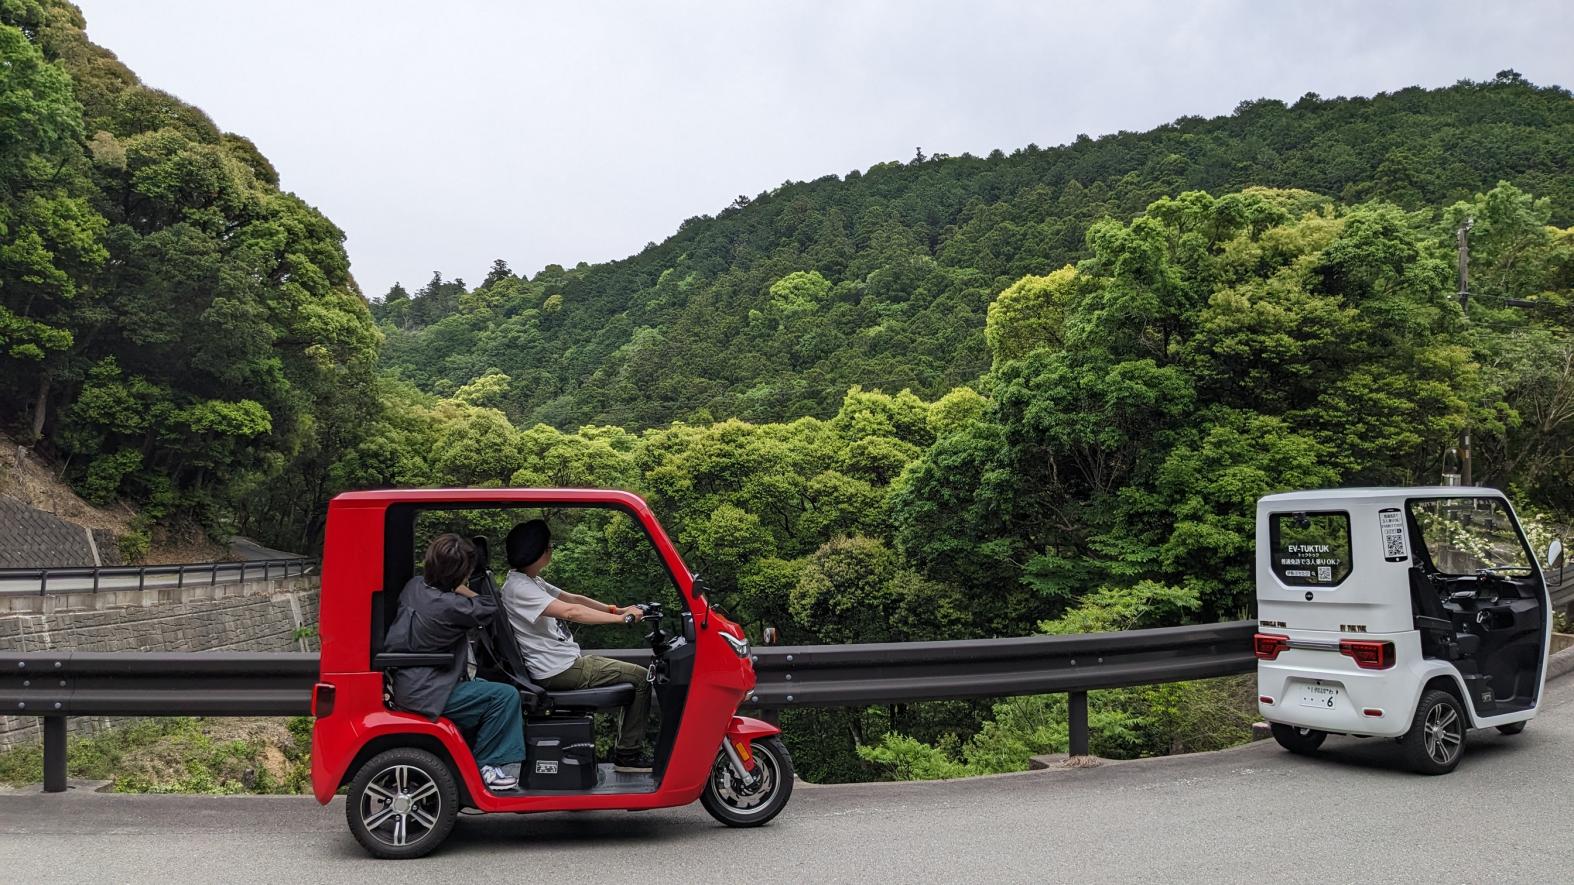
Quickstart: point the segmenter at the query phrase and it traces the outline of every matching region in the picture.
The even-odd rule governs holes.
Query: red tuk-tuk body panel
[[[643,498],[621,490],[456,489],[355,492],[341,495],[330,501],[320,602],[321,682],[333,686],[333,709],[315,722],[312,769],[314,794],[320,802],[328,803],[350,773],[350,765],[367,744],[386,735],[418,735],[435,739],[446,749],[476,808],[488,812],[649,808],[688,804],[698,798],[710,776],[721,736],[728,732],[739,704],[755,686],[755,675],[749,659],[737,656],[718,633],[727,631],[741,638],[741,630],[694,598],[692,575]],[[679,589],[681,599],[695,619],[694,676],[668,765],[655,791],[626,793],[530,794],[495,795],[485,790],[470,750],[452,723],[386,708],[383,698],[383,673],[371,669],[372,594],[390,591],[385,586],[385,533],[389,506],[408,505],[433,508],[605,506],[623,511],[640,522]],[[384,598],[383,605],[397,605],[397,599]]]

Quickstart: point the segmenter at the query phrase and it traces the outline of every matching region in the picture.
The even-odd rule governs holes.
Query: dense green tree
[[[246,138],[221,133],[202,112],[142,84],[107,52],[85,40],[80,12],[64,2],[12,2],[0,7],[0,355],[0,401],[8,426],[62,458],[68,478],[102,501],[121,495],[154,506],[158,514],[216,530],[244,526],[279,544],[305,548],[314,542],[328,494],[330,466],[357,440],[378,408],[371,393],[380,338],[349,276],[342,232],[297,197],[277,191],[277,174]]]
[[[635,428],[734,417],[760,422],[831,416],[851,384],[935,398],[996,366],[1000,341],[1017,357],[1025,343],[1054,329],[1058,307],[1045,314],[1041,288],[1025,282],[1090,257],[1099,240],[1085,235],[1102,218],[1122,223],[1104,230],[1116,240],[1144,237],[1124,224],[1164,196],[1174,201],[1150,220],[1190,244],[1173,257],[1183,263],[1204,258],[1195,247],[1219,236],[1207,224],[1262,231],[1341,204],[1377,200],[1436,217],[1442,208],[1506,181],[1543,199],[1548,224],[1574,224],[1574,175],[1569,175],[1574,106],[1566,89],[1534,86],[1510,71],[1489,80],[1430,90],[1412,88],[1370,97],[1243,102],[1229,117],[1187,117],[1145,133],[1122,133],[1054,148],[878,164],[856,174],[786,184],[707,217],[688,219],[671,238],[624,260],[566,270],[550,267],[500,296],[498,284],[482,285],[491,297],[467,301],[437,284],[416,300],[414,323],[383,317],[391,332],[384,362],[427,391],[443,395],[494,369],[512,378],[504,411],[521,424],[615,423]],[[1132,278],[1111,310],[1141,310],[1149,297],[1167,298],[1163,280]],[[1178,196],[1198,189],[1225,195],[1226,207],[1201,213]],[[986,315],[993,298],[1001,336],[991,341]],[[1022,288],[1006,299],[994,297],[1015,283]]]

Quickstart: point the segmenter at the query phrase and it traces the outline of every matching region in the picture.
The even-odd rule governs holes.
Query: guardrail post
[[[62,715],[43,716],[44,738],[44,757],[43,762],[44,776],[43,791],[47,793],[64,792],[67,788],[67,718]]]
[[[1089,740],[1087,694],[1085,691],[1075,691],[1068,694],[1069,756],[1085,756],[1089,755]]]
[[[183,564],[178,566],[177,579],[177,589],[183,589],[184,583],[185,565]]]
[[[210,587],[216,585],[216,578],[218,566],[217,562],[210,563]]]

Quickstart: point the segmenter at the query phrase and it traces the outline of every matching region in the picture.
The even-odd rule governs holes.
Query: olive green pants
[[[639,751],[642,747],[651,705],[651,685],[647,679],[646,669],[633,664],[597,655],[583,655],[566,670],[540,682],[548,691],[567,691],[627,683],[633,685],[635,691],[633,700],[623,712],[620,733],[616,746],[617,751]]]

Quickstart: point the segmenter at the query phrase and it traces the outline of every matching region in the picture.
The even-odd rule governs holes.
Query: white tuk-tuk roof
[[[1496,489],[1472,486],[1427,486],[1423,487],[1388,487],[1342,488],[1298,491],[1269,495],[1258,500],[1261,506],[1285,506],[1303,502],[1356,501],[1378,502],[1383,501],[1400,501],[1413,498],[1456,497],[1503,497],[1502,492]]]

